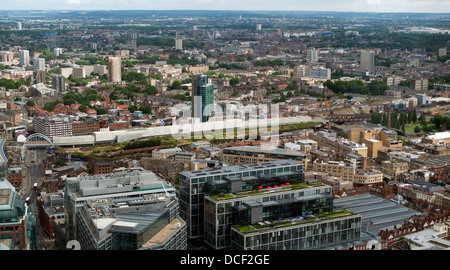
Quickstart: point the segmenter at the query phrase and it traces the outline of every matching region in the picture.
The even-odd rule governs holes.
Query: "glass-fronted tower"
[[[214,91],[214,85],[210,83],[207,75],[200,74],[196,74],[192,76],[192,117],[200,118],[201,122],[206,122],[210,117],[214,115],[214,106],[215,102]]]

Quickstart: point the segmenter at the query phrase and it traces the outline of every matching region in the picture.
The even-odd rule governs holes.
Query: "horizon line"
[[[4,9],[0,11],[0,12],[11,11],[17,11],[22,12],[26,11],[43,12],[47,12],[51,11],[58,12],[77,12],[84,11],[82,12],[97,11],[138,11],[142,12],[149,11],[204,11],[227,12],[286,12],[290,13],[301,12],[327,13],[385,13],[392,14],[390,13],[401,14],[450,14],[450,12],[425,12],[403,11],[350,11],[352,10],[344,11],[320,10],[278,10],[274,9],[260,10],[247,9],[249,10],[217,9],[138,9],[129,9],[131,10],[123,9],[28,9]]]

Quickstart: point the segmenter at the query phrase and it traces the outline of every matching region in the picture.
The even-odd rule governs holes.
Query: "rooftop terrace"
[[[294,184],[286,183],[279,186],[269,186],[265,188],[261,187],[257,190],[246,191],[238,192],[223,194],[211,195],[210,198],[217,201],[237,199],[240,199],[253,196],[258,196],[277,193],[282,192],[303,189],[310,189],[318,187],[323,187],[328,186],[319,182],[312,183],[306,183]]]

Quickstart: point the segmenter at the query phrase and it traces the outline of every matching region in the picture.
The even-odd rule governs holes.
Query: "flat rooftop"
[[[287,166],[301,166],[302,164],[293,160],[286,159],[288,160],[279,160],[268,162],[259,163],[253,164],[247,164],[243,165],[231,166],[219,167],[193,171],[187,171],[179,173],[189,178],[196,177],[212,176],[214,175],[221,174],[242,173],[240,172],[254,171],[260,169],[265,170],[263,169],[268,169]]]
[[[230,147],[222,149],[225,150],[230,150],[246,152],[250,152],[268,154],[280,154],[290,156],[305,156],[306,154],[302,152],[288,149],[278,148],[269,149],[265,149],[261,147],[253,146],[237,146],[235,147]]]
[[[142,245],[142,248],[149,248],[163,243],[170,237],[175,233],[177,232],[177,228],[178,228],[184,225],[185,223],[183,220],[177,217],[178,218],[175,218],[160,231],[152,238],[146,243]]]
[[[259,190],[244,191],[240,192],[231,193],[216,195],[206,196],[216,201],[227,200],[240,199],[256,196],[270,195],[275,194],[280,192],[284,192],[302,189],[311,189],[321,187],[330,187],[327,185],[323,184],[320,182],[313,183],[309,183],[291,184],[271,187],[263,188]]]

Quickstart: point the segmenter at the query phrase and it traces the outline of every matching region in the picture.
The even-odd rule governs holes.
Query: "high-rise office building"
[[[331,70],[327,68],[319,67],[312,67],[310,70],[310,76],[311,78],[324,79],[331,79]]]
[[[53,53],[55,55],[58,57],[59,56],[63,53],[63,49],[61,48],[54,48]]]
[[[44,71],[45,73],[45,58],[41,58],[37,57],[33,59],[33,70],[38,71]]]
[[[246,192],[221,194],[213,194],[209,196],[205,196],[204,204],[205,236],[205,242],[214,249],[230,249],[232,242],[232,228],[235,226],[248,226],[263,227],[262,224],[268,225],[279,222],[280,218],[284,220],[283,224],[288,225],[288,219],[313,214],[329,212],[333,210],[333,206],[332,187],[319,183],[311,185],[305,183],[299,185],[287,181],[278,185],[255,188]],[[282,239],[288,241],[291,239]]]
[[[51,79],[52,77],[52,86],[56,91],[57,89],[57,93],[62,93],[66,91],[66,86],[65,79],[63,75],[56,74],[52,74]]]
[[[205,226],[204,214],[205,210],[204,197],[210,195],[255,190],[259,187],[265,188],[283,185],[287,183],[292,184],[298,184],[303,182],[303,165],[298,162],[290,160],[280,160],[269,162],[225,167],[214,169],[208,169],[193,171],[187,171],[179,173],[179,178],[180,188],[179,192],[180,204],[180,216],[188,224],[188,238],[194,243],[203,241]]]
[[[318,62],[318,50],[315,49],[315,48],[311,48],[313,49],[307,50],[307,62],[312,63]]]
[[[22,23],[21,22],[17,22],[17,30],[20,31],[22,30]]]
[[[207,75],[199,74],[193,74],[192,77],[192,101],[191,105],[192,113],[192,117],[199,118],[203,122],[207,122],[210,117],[214,116],[214,107],[215,103],[214,90],[214,85],[210,83]]]
[[[30,60],[29,51],[27,50],[20,50],[19,53],[19,64],[22,66],[29,66],[30,64]]]
[[[297,65],[294,67],[293,74],[293,78],[297,79],[308,76],[307,75],[307,67],[304,65]]]
[[[183,41],[179,36],[178,32],[176,32],[175,45],[175,49],[178,50],[182,50],[182,45]]]
[[[34,70],[33,73],[33,83],[36,84],[41,84],[39,83],[45,84],[46,82],[46,72],[42,70]]]
[[[415,78],[410,80],[410,89],[412,89],[418,91],[424,91],[428,90],[428,79],[422,78]]]
[[[370,73],[368,74],[374,74],[375,72],[375,51],[371,50],[362,50],[361,53],[360,60],[360,64],[361,70],[368,72]]]
[[[121,58],[119,57],[109,57],[108,64],[108,72],[109,82],[119,82],[122,80],[121,75]]]
[[[0,53],[0,62],[7,64],[8,64],[12,63],[14,56],[12,52],[8,51],[3,51],[1,52]]]
[[[262,25],[261,24],[257,24],[256,26],[256,30],[259,31],[263,30],[262,29]]]

